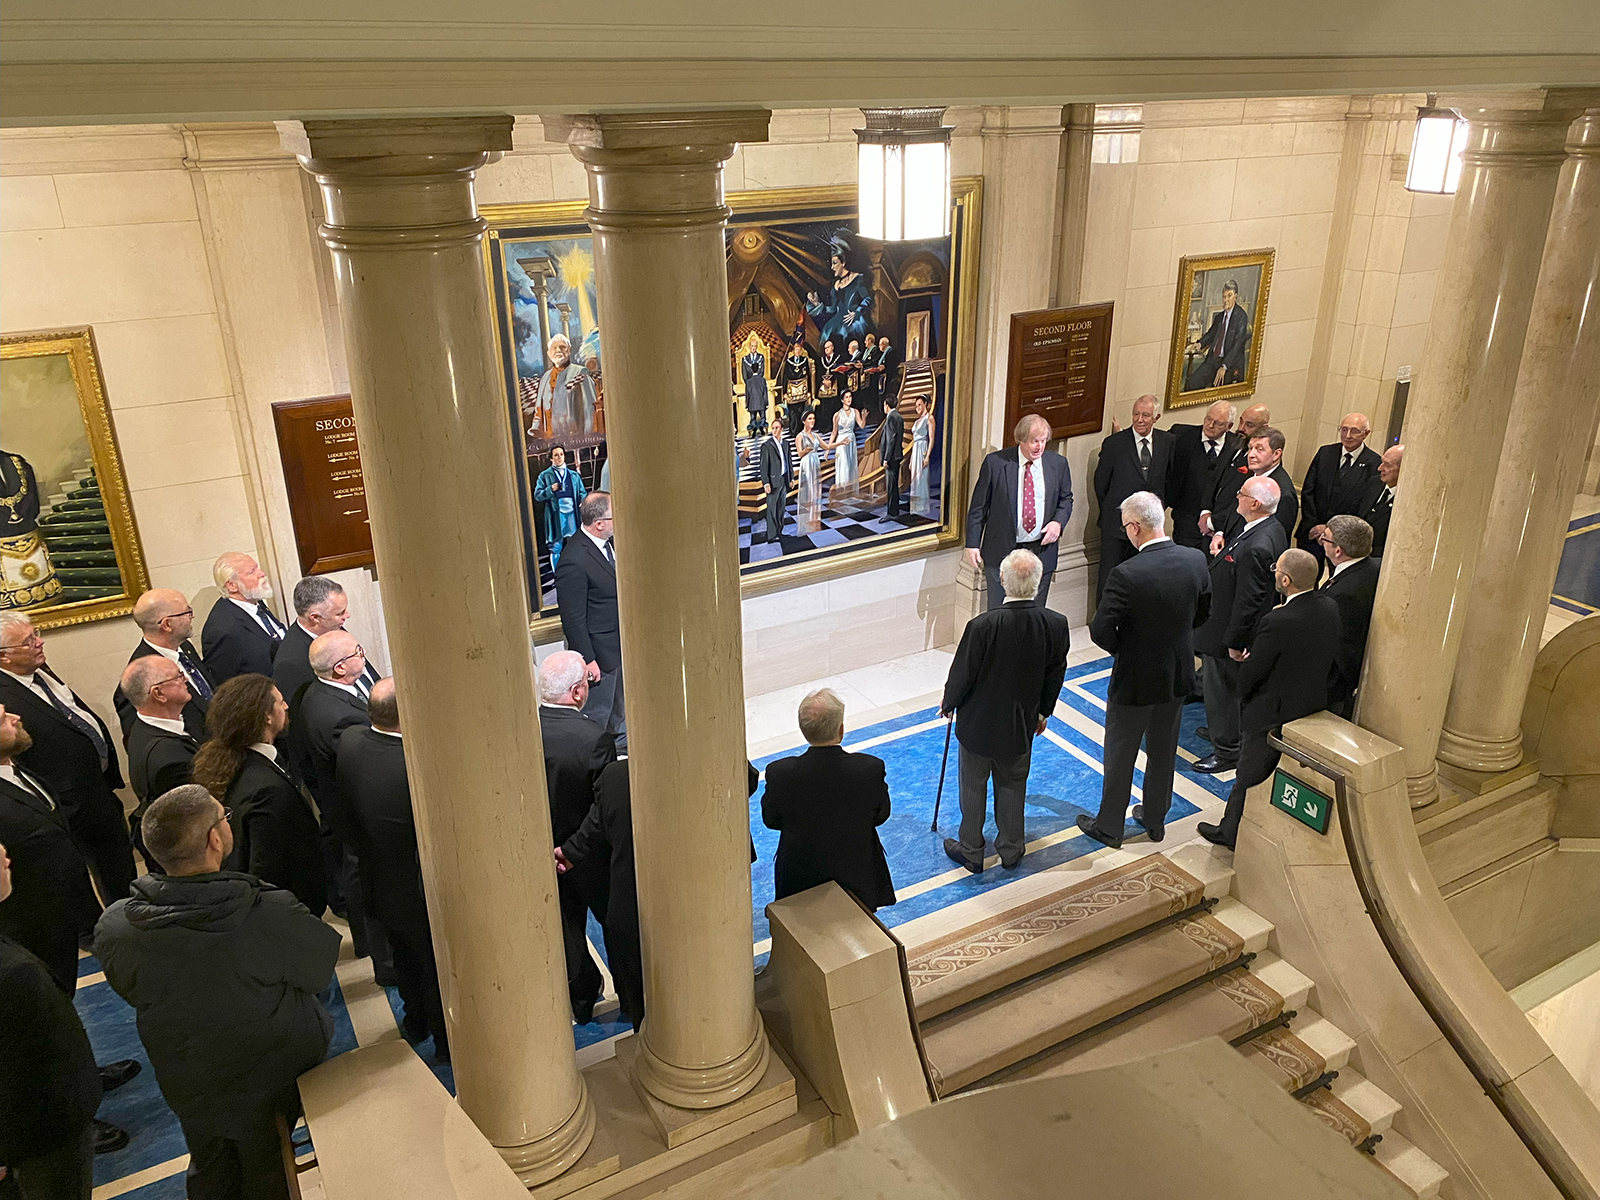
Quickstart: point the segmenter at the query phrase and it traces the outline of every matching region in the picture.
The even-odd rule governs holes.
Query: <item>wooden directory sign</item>
[[[1013,314],[1011,320],[1006,402],[1008,432],[1024,415],[1037,414],[1049,421],[1054,439],[1099,431],[1102,427],[1111,340],[1112,302]]]
[[[276,402],[272,405],[301,570],[309,575],[375,564],[351,398],[343,395],[308,400]]]

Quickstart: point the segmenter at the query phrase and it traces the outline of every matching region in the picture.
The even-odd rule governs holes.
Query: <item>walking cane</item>
[[[947,767],[951,733],[953,728],[954,712],[947,722],[947,729],[938,788],[936,795],[936,803],[930,831],[938,832],[938,819],[940,804],[942,800],[942,791]]]

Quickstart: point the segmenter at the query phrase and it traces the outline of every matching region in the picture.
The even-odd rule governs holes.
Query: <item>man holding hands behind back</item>
[[[1040,559],[1043,569],[1037,596],[1037,607],[1045,608],[1059,550],[1058,541],[1071,514],[1073,504],[1070,469],[1064,457],[1045,449],[1052,430],[1047,420],[1035,413],[1023,417],[1015,428],[1016,448],[989,453],[983,462],[968,511],[966,537],[967,557],[973,566],[984,570],[988,584],[988,608],[995,611],[1011,599],[1001,583],[1001,562],[1017,548],[1029,549]]]

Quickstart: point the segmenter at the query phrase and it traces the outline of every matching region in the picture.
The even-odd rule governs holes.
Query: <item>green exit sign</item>
[[[1333,803],[1330,798],[1301,781],[1286,774],[1280,770],[1275,773],[1271,797],[1272,806],[1285,812],[1320,834],[1326,835]]]

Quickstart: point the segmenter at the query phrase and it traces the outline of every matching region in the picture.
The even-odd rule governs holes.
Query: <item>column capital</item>
[[[768,109],[751,109],[554,115],[542,118],[546,141],[565,142],[582,161],[603,161],[601,155],[658,152],[660,161],[697,162],[721,153],[717,161],[726,161],[740,142],[766,142],[771,114]]]
[[[984,106],[981,133],[985,138],[1038,136],[1057,137],[1062,133],[1066,109],[1059,106]]]
[[[401,159],[471,156],[504,153],[512,148],[513,116],[494,114],[473,116],[437,116],[383,119],[279,121],[275,123],[284,148],[304,162],[330,162],[338,159],[375,164]]]

